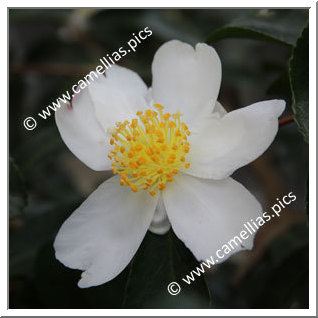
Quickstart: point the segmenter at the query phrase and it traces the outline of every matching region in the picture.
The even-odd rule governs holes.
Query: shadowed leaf
[[[260,10],[255,10],[249,15],[235,20],[231,23],[212,32],[205,42],[209,43],[228,38],[245,38],[259,40],[265,40],[277,42],[287,45],[294,46],[307,20],[307,11],[303,10],[303,14],[299,14],[296,10],[275,10],[264,9]]]
[[[292,89],[293,99],[293,103],[292,108],[295,116],[295,120],[298,125],[300,131],[303,135],[306,142],[310,141],[309,140],[309,41],[309,27],[307,26],[304,30],[301,36],[298,40],[291,59],[290,64],[290,81]]]

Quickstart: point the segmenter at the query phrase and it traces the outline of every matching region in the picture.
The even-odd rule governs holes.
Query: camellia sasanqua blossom
[[[278,118],[285,109],[284,100],[267,100],[227,113],[217,99],[221,81],[221,63],[216,51],[210,46],[200,43],[194,47],[176,40],[172,40],[162,45],[155,54],[152,65],[153,85],[149,89],[135,72],[115,65],[75,97],[71,107],[65,105],[56,112],[56,123],[62,138],[71,151],[89,167],[98,171],[113,170],[114,176],[102,183],[64,223],[58,233],[54,243],[56,258],[68,267],[84,271],[78,285],[83,288],[99,285],[112,280],[127,266],[136,252],[148,230],[156,234],[165,234],[171,227],[175,233],[192,252],[198,261],[207,259],[218,249],[241,231],[242,223],[261,216],[262,210],[261,205],[247,189],[230,177],[234,171],[256,159],[270,146],[278,130]],[[236,251],[253,248],[253,235],[224,257],[223,262]]]

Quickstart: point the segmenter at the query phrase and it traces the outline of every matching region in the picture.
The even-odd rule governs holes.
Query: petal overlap
[[[285,101],[279,100],[270,100],[256,103],[251,105],[225,114],[219,118],[213,114],[209,116],[192,127],[190,141],[191,149],[187,157],[191,164],[189,169],[184,170],[184,172],[198,177],[210,179],[222,179],[228,177],[237,169],[251,162],[263,154],[273,141],[278,130],[278,118],[284,110],[285,106]]]
[[[147,106],[148,91],[146,85],[136,72],[120,66],[114,65],[106,72],[106,76],[99,76],[97,80],[88,87],[91,98],[96,112],[96,116],[104,130],[107,132],[108,128],[114,127],[116,122],[125,120],[129,120],[136,116],[136,112],[139,110],[144,110]]]
[[[93,170],[109,170],[111,166],[107,156],[109,149],[109,140],[104,130],[96,118],[93,104],[88,92],[88,88],[86,88],[73,97],[72,104],[63,103],[60,108],[56,111],[55,116],[57,126],[63,140],[70,150],[84,163]]]

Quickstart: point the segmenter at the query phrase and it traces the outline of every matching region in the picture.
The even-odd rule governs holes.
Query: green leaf
[[[308,143],[309,139],[309,28],[308,26],[304,29],[300,38],[298,39],[297,44],[293,51],[292,57],[290,61],[290,84],[291,84],[293,100],[292,107],[296,122],[298,126],[299,130],[303,135],[306,142]]]
[[[277,10],[264,9],[260,10],[254,10],[248,15],[235,20],[231,23],[212,32],[205,42],[209,43],[228,38],[243,38],[259,40],[266,40],[286,44],[284,45],[294,46],[308,18],[308,10]]]
[[[20,170],[13,158],[10,157],[9,162],[9,214],[10,218],[14,218],[22,215],[23,210],[27,203],[27,195],[25,183],[24,179]]]
[[[148,232],[144,240],[132,262],[126,288],[126,292],[123,301],[122,307],[127,308],[209,308],[209,293],[203,278],[199,277],[189,286],[181,280],[199,265],[192,254],[176,236],[171,231],[163,236],[159,236]],[[172,282],[177,282],[181,287],[181,292],[177,295],[170,295],[167,290],[167,285]]]

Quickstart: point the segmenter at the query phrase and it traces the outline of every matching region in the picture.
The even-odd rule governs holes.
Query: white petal
[[[55,112],[56,123],[63,140],[70,150],[83,162],[92,169],[97,170],[110,170],[111,163],[107,156],[109,148],[108,138],[105,131],[102,128],[96,118],[94,108],[87,89],[87,87],[79,93],[75,95],[72,101],[72,106],[68,104],[63,104],[60,109]]]
[[[206,104],[202,105],[202,106],[199,113],[193,121],[193,122],[190,127],[191,133],[195,136],[200,136],[201,132],[203,132],[204,127],[202,123],[206,123],[208,119],[215,118],[219,119],[223,117],[227,112],[226,111],[220,103],[216,101],[213,105],[209,100]]]
[[[57,259],[61,261],[64,265],[71,268],[83,270],[82,277],[78,285],[82,288],[99,285],[104,283],[116,277],[128,264],[137,250],[145,235],[152,219],[158,199],[152,197],[144,191],[133,193],[129,187],[121,187],[118,182],[119,178],[116,176],[111,178],[98,187],[89,197],[64,223],[58,233],[54,245]]]
[[[187,124],[193,121],[200,111],[200,108],[210,100],[211,105],[215,104],[219,91],[221,80],[221,65],[220,60],[216,52],[212,47],[202,43],[197,44],[195,49],[190,45],[176,40],[172,40],[162,45],[155,54],[152,66],[153,80],[152,86],[154,102],[164,105],[167,111],[171,113],[180,110],[183,115],[182,119]]]
[[[191,129],[191,135],[189,139],[190,145],[190,151],[186,158],[191,164],[189,169],[184,170],[184,172],[201,178],[222,179],[231,175],[237,169],[249,163],[259,157],[270,146],[276,135],[278,128],[278,118],[284,110],[285,106],[285,101],[281,100],[270,100],[261,102],[230,112],[219,118],[213,114]]]
[[[164,204],[162,196],[160,196],[152,221],[150,225],[149,229],[152,233],[160,235],[166,234],[169,230],[170,229],[170,225]]]
[[[192,252],[198,260],[204,260],[212,256],[214,257],[217,250],[230,241],[235,236],[239,236],[241,231],[245,229],[243,224],[261,215],[261,207],[257,200],[240,184],[231,178],[218,181],[201,179],[181,174],[175,177],[175,181],[170,184],[163,194],[164,201],[169,219],[173,229],[176,234]],[[237,246],[233,244],[234,250],[221,260],[225,260],[233,253],[243,249],[252,249],[254,234],[245,240],[242,240],[242,246]]]
[[[217,101],[216,100],[215,108],[214,106],[213,113],[215,113],[219,115],[219,117],[222,117],[227,114],[227,112],[223,106]]]
[[[134,72],[126,68],[114,65],[106,72],[106,76],[101,76],[90,85],[89,88],[90,95],[93,101],[97,117],[103,127],[107,132],[107,129],[114,126],[116,122],[120,121],[129,120],[136,116],[136,111],[145,109],[147,105],[146,101],[147,93],[147,87],[137,73]]]

